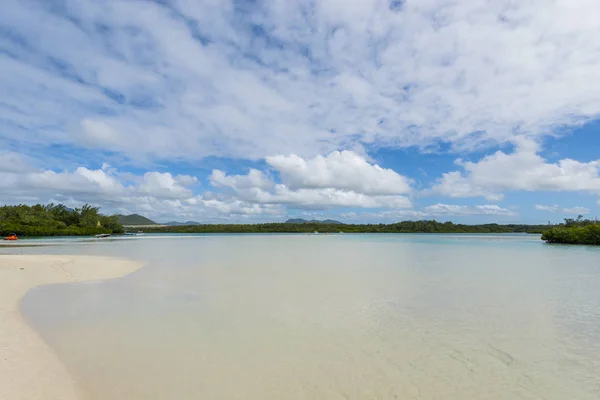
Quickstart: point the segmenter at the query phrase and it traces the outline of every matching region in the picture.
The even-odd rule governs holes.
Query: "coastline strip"
[[[21,298],[32,288],[40,285],[101,280],[122,277],[131,273],[142,267],[141,263],[130,260],[106,257],[65,255],[0,255],[0,399],[23,400],[75,400],[83,397],[74,380],[52,350],[26,322],[20,312],[19,305]]]

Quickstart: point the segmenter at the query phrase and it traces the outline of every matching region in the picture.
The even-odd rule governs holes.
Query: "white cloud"
[[[568,214],[579,214],[584,215],[590,213],[590,211],[588,208],[584,207],[574,207],[570,208],[566,208],[562,211]]]
[[[209,178],[212,185],[216,187],[227,187],[238,190],[256,188],[266,190],[270,189],[274,184],[263,172],[252,168],[247,175],[227,175],[226,172],[219,170],[213,170]]]
[[[190,198],[194,193],[187,187],[197,183],[197,179],[198,178],[186,175],[180,175],[173,177],[170,173],[148,172],[144,174],[142,183],[138,186],[138,191],[140,194],[144,194],[162,198]]]
[[[205,207],[215,209],[221,214],[250,215],[257,215],[261,216],[268,215],[282,215],[282,209],[279,205],[269,204],[256,204],[244,202],[237,199],[222,200],[212,199],[202,199],[201,202]]]
[[[369,212],[357,214],[353,212],[343,213],[340,215],[347,221],[360,223],[377,221],[386,222],[395,222],[405,220],[439,219],[446,217],[492,216],[517,216],[518,214],[511,210],[494,205],[478,205],[474,206],[456,205],[439,203],[433,205],[427,206],[420,210],[409,209],[393,210],[386,210],[374,212]]]
[[[591,213],[589,208],[583,207],[578,206],[569,208],[563,208],[557,205],[535,205],[535,210],[545,211],[554,213],[559,212],[567,214],[584,215]]]
[[[86,194],[100,194],[104,196],[125,195],[132,194],[131,187],[126,187],[114,176],[108,172],[101,169],[93,170],[83,167],[78,167],[74,172],[57,172],[50,170],[20,174],[20,181],[18,186],[33,191],[52,193],[68,193],[85,195]]]
[[[370,195],[386,195],[407,194],[411,192],[410,184],[411,180],[390,169],[385,169],[370,163],[363,157],[351,151],[335,151],[324,157],[319,155],[312,159],[304,159],[296,155],[285,156],[281,155],[267,157],[266,161],[270,166],[278,171],[283,182],[289,189],[306,188],[328,188],[349,190]]]
[[[560,209],[561,208],[557,205],[535,205],[535,209],[540,211],[555,212],[559,211]]]
[[[0,173],[6,173],[22,171],[30,169],[28,164],[22,155],[14,152],[5,152],[0,154]]]
[[[81,121],[81,139],[82,143],[90,146],[91,147],[110,148],[114,146],[119,147],[128,142],[133,146],[135,139],[128,135],[122,134],[111,127],[108,122],[89,119],[87,118]]]
[[[331,207],[385,208],[409,208],[413,205],[410,200],[404,196],[382,195],[371,195],[350,191],[331,188],[317,189],[302,189],[292,190],[283,185],[276,185],[274,192],[268,192],[260,190],[253,191],[247,195],[241,194],[244,198],[262,203],[268,203],[272,204],[277,203],[299,208],[320,209]]]
[[[351,221],[391,220],[433,218],[445,216],[517,216],[516,211],[493,204],[476,205],[472,206],[438,203],[415,210],[408,195],[380,193],[403,193],[411,190],[407,179],[393,171],[380,168],[355,154],[342,152],[311,159],[305,159],[295,155],[277,158],[276,162],[267,162],[270,168],[265,171],[251,169],[246,175],[231,175],[224,171],[214,170],[208,178],[215,192],[208,191],[198,194],[199,182],[196,177],[188,175],[173,175],[167,172],[149,171],[141,175],[123,173],[105,162],[99,170],[83,167],[62,171],[35,169],[19,153],[0,153],[0,159],[18,167],[0,171],[0,203],[37,202],[61,202],[71,205],[79,205],[86,202],[102,206],[105,212],[139,212],[163,221],[171,219],[223,222],[240,221],[281,220],[289,209],[320,210],[342,209],[341,217]],[[585,215],[591,211],[584,207],[563,208],[556,205],[535,205],[536,210]],[[370,212],[358,212],[347,208],[375,209]],[[529,183],[527,174],[536,169],[530,166],[524,176]],[[501,166],[507,174],[510,162]],[[467,181],[464,186],[469,187],[471,177],[462,177]],[[482,185],[485,193],[497,193]],[[383,181],[374,184],[375,178]],[[525,152],[522,145],[518,151]],[[275,181],[278,175],[282,182]],[[476,166],[469,171],[477,171]]]
[[[473,206],[444,204],[442,203],[438,203],[433,205],[425,207],[423,210],[426,215],[451,215],[455,216],[478,215],[488,215],[509,216],[513,216],[517,215],[514,211],[494,205],[479,205]]]
[[[403,220],[419,220],[432,217],[423,211],[408,209],[397,209],[395,210],[385,210],[374,212],[368,212],[358,213],[350,212],[341,214],[343,221],[341,222],[356,223],[367,223],[384,222],[388,223],[393,222],[397,222]]]
[[[409,208],[413,205],[408,198],[398,194],[405,194],[410,192],[409,180],[395,172],[369,163],[362,157],[352,152],[334,152],[325,157],[319,156],[312,159],[305,159],[296,155],[267,157],[267,162],[281,177],[282,183],[276,183],[263,172],[253,169],[246,175],[230,175],[215,169],[210,177],[211,184],[216,187],[226,187],[232,189],[237,197],[246,201],[262,204],[284,204],[294,208],[321,209],[333,207],[385,208]]]
[[[196,177],[151,171],[141,175],[121,174],[107,163],[97,170],[79,167],[72,171],[35,170],[25,163],[20,163],[23,169],[6,172],[0,171],[0,203],[10,204],[23,202],[62,203],[75,207],[88,203],[101,206],[103,212],[141,213],[162,221],[170,219],[187,220],[195,219],[207,222],[224,222],[250,218],[268,219],[282,216],[283,211],[280,205],[250,203],[228,196],[214,196],[210,193],[195,195],[193,188],[199,183]],[[23,160],[17,153],[8,156],[0,155],[0,161],[10,161]]]
[[[23,193],[42,197],[59,195],[77,197],[84,201],[112,200],[130,197],[134,198],[146,196],[158,199],[183,199],[191,197],[193,193],[188,186],[196,184],[198,178],[182,175],[174,177],[169,173],[162,173],[151,171],[139,177],[134,177],[134,182],[130,184],[118,174],[118,171],[105,163],[101,169],[94,170],[83,167],[79,167],[72,171],[35,170],[15,171],[8,175],[4,185],[0,184],[6,197]]]
[[[406,1],[392,10],[386,0],[346,1],[341,8],[339,0],[258,2],[201,1],[143,2],[86,0],[68,3],[69,7],[50,7],[44,2],[6,1],[2,5],[0,27],[11,34],[0,37],[0,83],[1,109],[0,140],[11,141],[18,137],[22,148],[58,143],[115,151],[135,159],[197,159],[208,155],[260,159],[268,155],[293,153],[305,157],[362,145],[427,147],[446,140],[458,149],[511,141],[515,131],[534,138],[552,134],[555,126],[576,126],[600,116],[600,50],[598,44],[600,2],[595,0],[465,1],[442,0]]]
[[[517,146],[514,152],[509,154],[499,151],[476,162],[456,161],[464,170],[444,173],[429,192],[456,198],[481,196],[491,200],[497,200],[502,198],[505,191],[561,191],[584,192],[600,194],[600,159],[588,162],[581,162],[570,159],[563,159],[553,163],[549,162],[537,154],[538,148],[534,141],[518,138],[516,142]]]
[[[189,175],[173,175],[167,172],[148,171],[142,175],[127,173],[122,174],[115,168],[105,163],[100,169],[77,168],[71,171],[36,170],[27,167],[23,171],[1,172],[0,189],[0,202],[12,203],[22,201],[88,202],[106,207],[108,211],[139,211],[149,215],[176,215],[180,218],[223,218],[230,215],[264,217],[284,215],[285,207],[316,210],[340,207],[376,208],[408,208],[412,206],[411,202],[406,196],[385,194],[371,194],[386,191],[368,183],[370,179],[380,178],[392,186],[405,183],[405,178],[389,170],[385,170],[370,164],[353,153],[338,153],[321,160],[335,160],[333,167],[325,165],[325,171],[337,171],[337,175],[328,178],[332,187],[313,188],[314,182],[309,179],[306,187],[289,187],[272,179],[270,171],[264,172],[252,168],[247,175],[228,175],[225,171],[214,170],[209,177],[212,186],[221,191],[196,194],[195,187],[199,184],[197,178]],[[314,168],[295,171],[287,164],[284,173],[300,182],[303,173],[310,174],[315,172]],[[348,169],[356,175],[352,177],[343,175],[344,163],[348,163]],[[10,154],[5,160],[20,160],[20,155]],[[403,187],[397,186],[390,192],[405,191]],[[318,185],[325,186],[326,180],[320,179]],[[352,189],[364,189],[365,194]],[[344,180],[350,189],[344,189]]]

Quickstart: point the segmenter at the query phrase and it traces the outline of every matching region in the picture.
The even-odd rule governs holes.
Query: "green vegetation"
[[[524,233],[540,233],[549,227],[545,225],[502,225],[494,224],[472,225],[455,224],[451,222],[438,222],[434,220],[427,221],[407,221],[391,224],[350,224],[328,223],[321,222],[289,223],[239,224],[214,224],[179,226],[170,226],[152,227],[145,229],[146,232],[177,233],[308,233],[316,231],[324,233],[336,233],[341,231],[345,233]]]
[[[137,214],[125,215],[117,214],[118,221],[121,225],[130,226],[140,226],[157,225],[157,223],[147,218]]]
[[[549,243],[575,244],[596,245],[600,245],[600,222],[596,220],[584,220],[581,215],[576,219],[565,219],[564,223],[543,232],[542,239]]]
[[[33,206],[21,205],[0,207],[0,236],[5,236],[13,232],[19,236],[68,236],[91,235],[103,233],[123,233],[123,227],[119,224],[117,216],[106,216],[99,213],[99,208],[85,205],[81,208],[71,209],[61,204],[57,205],[53,204],[43,205],[38,204]]]
[[[345,224],[334,221],[287,221],[283,223],[241,224],[206,224],[171,226],[162,226],[142,216],[135,214],[127,216],[107,216],[100,214],[98,208],[86,205],[81,208],[71,209],[61,204],[39,205],[32,206],[22,205],[0,207],[0,236],[6,236],[10,233],[15,233],[19,236],[68,236],[91,235],[103,233],[117,234],[125,232],[122,225],[145,225],[145,232],[168,233],[308,233],[316,231],[324,233],[335,233],[339,232],[350,233],[543,233],[542,239],[549,243],[562,243],[600,245],[600,221],[585,220],[580,216],[576,219],[567,219],[559,225],[523,225],[513,224],[505,225],[493,224],[471,225],[457,224],[450,222],[439,222],[434,220],[406,221],[390,224]]]

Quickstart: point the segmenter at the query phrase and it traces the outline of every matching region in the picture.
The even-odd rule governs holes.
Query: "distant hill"
[[[175,221],[172,221],[164,223],[164,225],[169,226],[186,226],[201,225],[201,223],[194,221],[179,222]]]
[[[158,225],[157,223],[147,218],[137,214],[125,215],[118,214],[117,216],[120,224],[126,226],[141,226]]]
[[[344,223],[338,221],[329,219],[323,220],[306,220],[301,218],[298,218],[294,219],[289,219],[284,223],[295,223],[300,224],[311,223],[332,224],[342,224]]]

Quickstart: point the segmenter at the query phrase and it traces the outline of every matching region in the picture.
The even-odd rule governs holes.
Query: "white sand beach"
[[[28,325],[19,312],[19,302],[29,289],[40,285],[110,279],[124,276],[135,271],[141,267],[140,263],[128,260],[104,257],[81,256],[11,255],[0,255],[0,399],[23,400],[61,400],[80,399],[81,395],[74,381],[52,351],[44,342]]]

